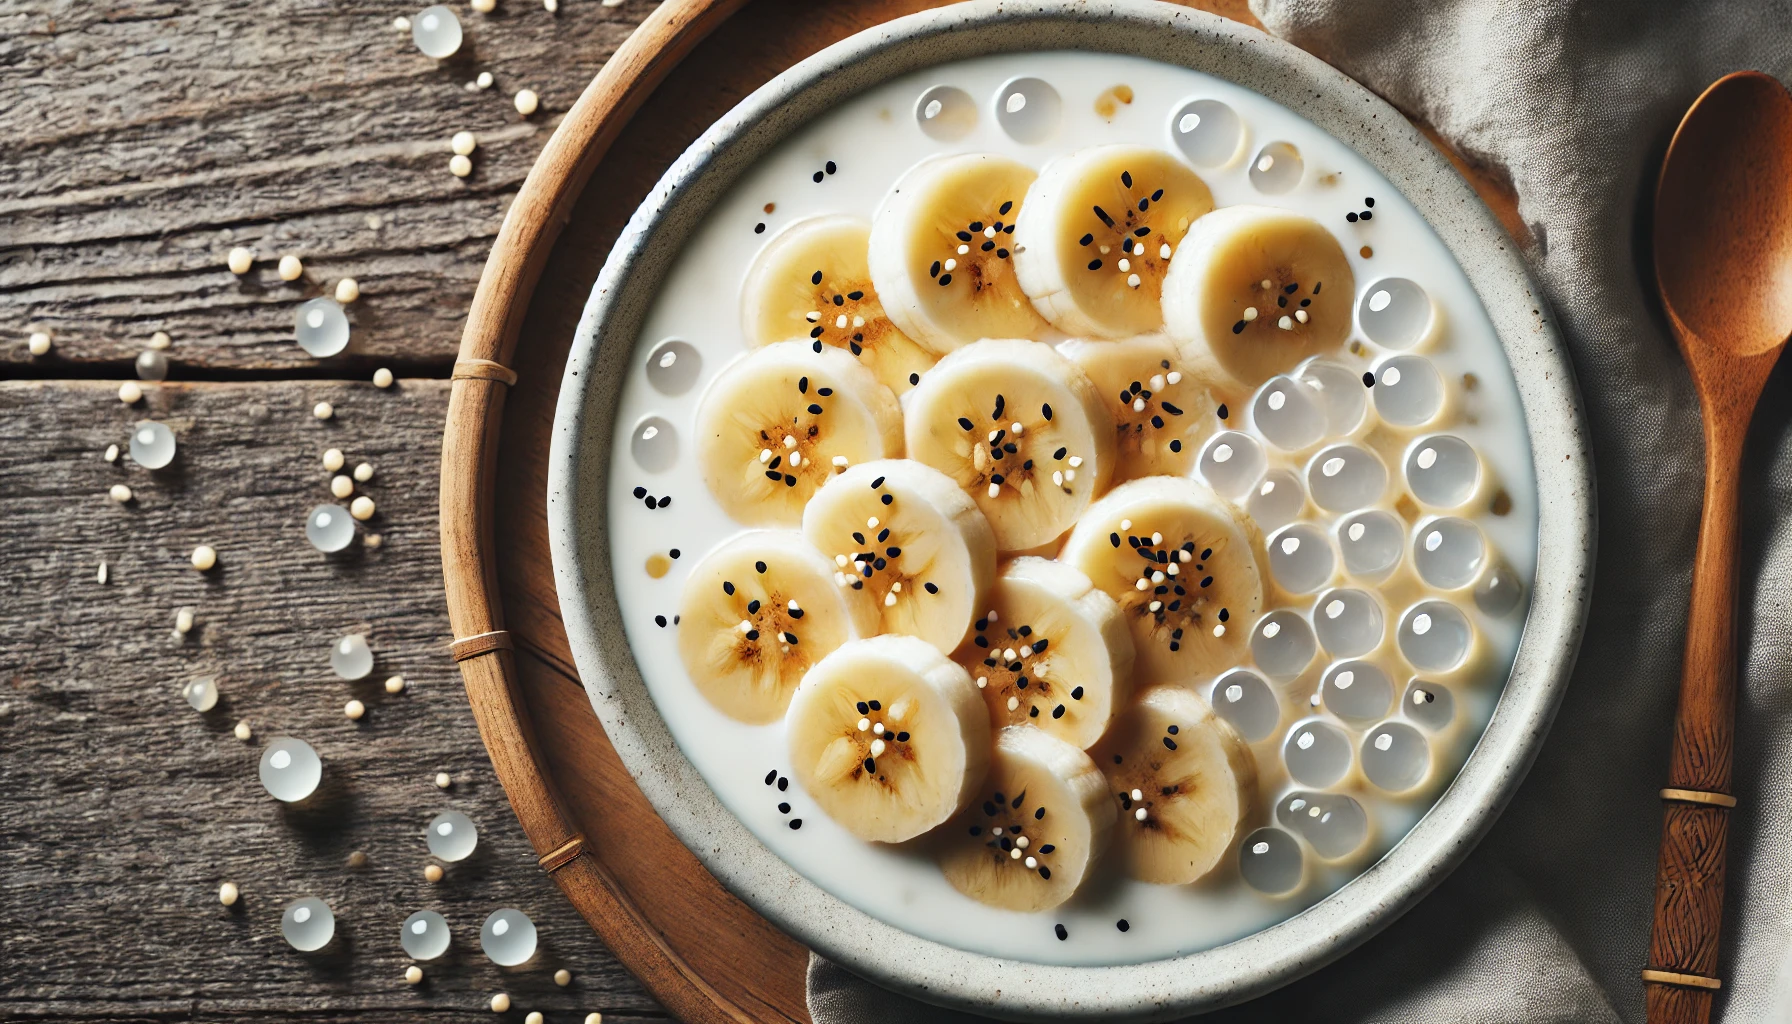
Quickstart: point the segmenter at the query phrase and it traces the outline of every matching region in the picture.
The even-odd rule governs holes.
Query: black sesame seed
[[[1084,246],[1090,245],[1093,241],[1093,237],[1092,233],[1086,233],[1079,241],[1079,245]]]
[[[1115,221],[1099,206],[1094,206],[1093,211],[1102,222],[1110,229],[1115,227]]]
[[[1375,199],[1372,197],[1365,197],[1364,201],[1364,205],[1372,208],[1375,204]]]
[[[1060,941],[1067,940],[1068,936],[1068,932],[1065,926],[1061,923],[1054,926],[1054,930],[1057,937]]]
[[[646,496],[646,488],[638,486],[633,489],[633,498],[640,499]]]
[[[874,699],[868,702],[869,708],[873,711],[878,711],[882,710],[880,701]]]
[[[776,770],[774,769],[767,773],[763,780],[765,785],[769,786],[773,784],[777,776]]]
[[[1050,868],[1042,865],[1038,870],[1038,871],[1042,879],[1050,880],[1051,875]]]
[[[1219,419],[1224,420],[1228,419],[1229,415],[1228,406],[1222,403],[1217,409],[1217,415]]]
[[[1119,931],[1124,933],[1128,931],[1130,927],[1129,922],[1125,919],[1120,919],[1116,922],[1116,926]]]
[[[798,818],[794,818],[789,823],[790,830],[797,830],[801,828],[802,824],[802,819]]]
[[[1167,732],[1173,735],[1179,734],[1179,726],[1174,724],[1167,727]]]
[[[767,570],[767,564],[763,561],[756,561],[755,564],[756,571],[761,574],[765,573]]]
[[[811,414],[816,415],[823,413],[823,407],[818,404],[811,404],[807,407],[807,411]]]
[[[1042,417],[1048,421],[1052,420],[1053,416],[1052,407],[1048,404],[1042,404]]]
[[[667,618],[663,615],[656,615],[655,618],[656,625],[663,628],[667,625]]]
[[[1052,716],[1055,719],[1061,719],[1066,711],[1065,706],[1060,704],[1055,707]]]
[[[1039,710],[1036,706],[1029,709],[1029,718],[1037,718],[1039,714]]]
[[[789,781],[787,777],[780,777],[777,782],[777,787],[781,792],[787,790]]]
[[[816,183],[820,183],[824,177],[824,172],[818,171],[812,175],[812,180]]]
[[[787,802],[779,802],[778,807],[780,813],[788,815],[791,810],[791,805]]]
[[[1359,219],[1357,214],[1354,212],[1347,212],[1345,216],[1346,221],[1350,223],[1356,223]]]
[[[1167,736],[1163,738],[1163,743],[1165,747],[1171,750],[1176,750],[1177,746],[1174,740]]]
[[[986,240],[980,247],[981,251],[987,252],[992,251],[995,247],[995,242],[992,240]]]
[[[1082,700],[1085,691],[1083,687],[1079,685],[1071,691],[1071,696],[1073,700]]]
[[[1182,442],[1178,439],[1172,439],[1168,446],[1173,453],[1180,453],[1182,449]]]
[[[982,832],[982,826],[978,825],[973,825],[969,827],[969,834],[972,836],[979,836]]]
[[[1373,211],[1364,210],[1360,216],[1362,221],[1370,221],[1373,217]]]
[[[931,582],[926,582],[924,585],[924,589],[930,594],[937,594],[939,590],[938,586]]]
[[[749,615],[758,613],[762,603],[756,599],[751,601],[750,601],[747,607],[747,612]]]
[[[730,596],[734,595],[735,591],[734,585],[729,581],[724,581],[723,586],[724,593]]]
[[[899,742],[907,742],[911,736],[907,731],[897,732],[896,739]]]
[[[1129,171],[1123,171],[1121,177],[1122,182],[1125,187],[1129,188],[1133,187],[1133,180]]]
[[[952,277],[953,276],[949,273],[940,276],[937,283],[942,287],[950,284]]]
[[[762,222],[755,224],[754,231],[757,234],[761,234],[766,230],[766,225]]]
[[[1002,203],[998,210],[998,214],[1005,215],[1009,213],[1013,206],[1013,201],[1009,200]]]
[[[1365,371],[1362,378],[1365,387],[1373,387],[1375,382],[1374,373],[1367,371]]]
[[[658,507],[663,508],[669,507],[672,502],[672,498],[669,496],[664,496],[659,499],[658,503]]]
[[[876,771],[874,758],[868,757],[863,761],[863,766],[867,774],[875,774]]]
[[[912,386],[918,384],[920,377],[919,373],[911,373],[909,376],[909,382]]]
[[[941,268],[941,263],[937,260],[932,263],[930,270],[930,277],[936,277],[939,275]]]
[[[760,635],[756,629],[749,630],[745,637],[750,641],[756,641]]]
[[[1246,321],[1242,320],[1236,321],[1232,328],[1232,333],[1237,334],[1241,334],[1246,326]]]
[[[837,166],[835,162],[830,160],[825,163],[825,170],[827,174],[835,174],[837,171]]]
[[[1087,263],[1087,269],[1091,271],[1099,270],[1102,266],[1103,262],[1101,259],[1097,258]]]
[[[979,221],[973,221],[968,226],[969,231],[974,232],[981,232],[984,228],[983,222]]]

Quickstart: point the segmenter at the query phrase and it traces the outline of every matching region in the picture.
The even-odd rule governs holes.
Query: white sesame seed
[[[1134,816],[1138,821],[1145,821],[1147,817],[1147,810],[1143,807],[1135,809]]]
[[[359,283],[353,278],[343,278],[337,282],[334,293],[337,302],[345,304],[357,301],[360,295]]]
[[[1297,309],[1294,315],[1297,320],[1302,323],[1307,323],[1309,319],[1309,313],[1304,309]]]
[[[871,727],[871,722],[867,717],[863,717],[859,720],[857,728],[861,732],[868,731]]]
[[[1067,464],[1072,468],[1079,468],[1083,465],[1084,459],[1080,456],[1070,456],[1067,460]],[[1126,521],[1121,528],[1125,529],[1130,528],[1130,521]]]
[[[220,887],[218,895],[219,902],[226,907],[232,906],[238,901],[239,895],[238,887],[232,882],[226,881]]]
[[[1038,863],[1036,858],[1029,856],[1025,858],[1024,864],[1029,870],[1037,868]]]
[[[1223,623],[1215,625],[1212,631],[1212,635],[1217,638],[1219,637],[1223,637],[1226,631],[1226,627]]]
[[[818,323],[821,315],[819,311],[809,311],[806,315],[807,322],[812,323]]]
[[[1164,604],[1160,601],[1154,600],[1148,606],[1148,610],[1154,613],[1160,611]]]
[[[1117,261],[1117,268],[1121,273],[1126,273],[1132,271],[1130,259],[1122,258]]]
[[[1162,583],[1166,575],[1161,571],[1154,571],[1151,576],[1153,583]]]
[[[1259,316],[1259,312],[1257,308],[1253,306],[1245,309],[1242,315],[1242,319],[1247,322],[1252,322]]]
[[[128,405],[134,404],[143,398],[143,390],[137,382],[128,380],[119,385],[118,396],[121,402]]]
[[[1055,486],[1062,486],[1064,479],[1062,471],[1054,471],[1052,479]]]
[[[832,460],[832,465],[843,469],[849,465],[849,460],[847,456],[841,455],[835,455]]]
[[[248,720],[242,720],[237,722],[233,730],[234,735],[239,741],[248,742],[252,737],[252,730]]]
[[[1123,531],[1130,530],[1133,524],[1130,519],[1123,519],[1120,524],[1120,529]]]
[[[366,709],[364,704],[359,700],[351,699],[344,706],[344,715],[351,720],[359,720],[365,715]]]
[[[573,979],[571,972],[563,968],[556,971],[553,976],[556,985],[563,987],[569,986]]]
[[[473,10],[480,13],[491,13],[495,8],[496,4],[496,0],[471,0],[470,5]]]
[[[347,498],[354,492],[353,482],[348,476],[339,474],[333,477],[330,484],[330,488],[332,495],[338,498]]]
[[[1011,859],[1018,860],[1022,858],[1023,852],[1017,848],[1010,850]]]
[[[1143,398],[1136,398],[1132,404],[1133,411],[1138,412],[1142,412],[1145,408],[1146,404]]]
[[[350,507],[350,513],[353,518],[363,521],[370,519],[377,509],[375,503],[370,497],[363,495],[355,498]]]
[[[1141,577],[1136,582],[1135,589],[1139,591],[1145,591],[1151,589],[1151,583],[1147,577]]]
[[[464,155],[457,154],[451,157],[448,166],[450,173],[457,177],[465,178],[472,173],[472,165],[470,159]]]
[[[452,784],[452,777],[446,772],[438,772],[434,778],[434,783],[437,788],[445,790],[451,788]]]
[[[115,443],[108,446],[103,455],[104,460],[109,463],[115,463],[119,456],[119,448]]]
[[[1019,705],[1018,697],[1010,696],[1007,703],[1008,710],[1012,711],[1017,709]]]
[[[988,486],[988,496],[991,498],[997,498],[1000,494],[1000,485],[996,483],[992,482]]]
[[[405,980],[412,985],[420,984],[423,980],[424,974],[421,968],[413,964],[407,967],[404,974]]]
[[[1172,248],[1168,243],[1164,243],[1160,246],[1159,253],[1160,258],[1165,259],[1171,258],[1172,254]]]
[[[364,462],[357,465],[353,472],[354,480],[361,482],[371,481],[375,474],[374,468],[370,463]]]
[[[107,583],[109,577],[108,564],[103,560],[99,563],[96,577],[97,584],[104,585]]]
[[[1165,377],[1161,374],[1157,374],[1152,377],[1149,382],[1153,391],[1162,390],[1165,385]]]
[[[194,569],[203,572],[212,569],[216,564],[218,557],[216,550],[212,546],[202,544],[195,548],[190,557],[190,562]]]
[[[409,32],[411,29],[411,24],[409,18],[404,16],[398,16],[393,19],[392,25],[394,29],[399,32]]]
[[[837,316],[835,325],[837,329],[842,329],[846,328],[849,319],[843,313]]]
[[[121,504],[127,503],[132,500],[133,494],[130,488],[123,484],[115,484],[110,488],[109,497],[113,502]]]
[[[884,752],[886,748],[886,743],[882,738],[873,740],[869,748],[871,756],[875,758],[881,756]]]
[[[522,89],[515,94],[514,105],[519,114],[526,117],[535,113],[539,107],[539,98],[536,92],[530,89]]]
[[[228,269],[232,272],[239,275],[247,274],[253,267],[257,255],[255,251],[246,247],[239,246],[233,248],[228,252],[226,262]]]
[[[506,994],[501,992],[496,994],[491,998],[490,1006],[493,1012],[498,1013],[505,1013],[510,1009],[511,1003],[510,997]]]
[[[393,675],[385,680],[384,687],[387,693],[392,694],[397,694],[403,692],[406,687],[406,681],[403,675]]]
[[[759,460],[761,464],[768,464],[773,454],[769,447],[767,449],[762,449],[759,456]]]
[[[794,449],[797,445],[797,441],[795,437],[791,435],[785,435],[783,442],[786,449]]]
[[[979,689],[983,689],[987,687],[988,680],[986,676],[981,676],[976,679],[976,684]]]
[[[333,406],[327,402],[319,402],[314,406],[313,411],[314,417],[320,420],[326,420],[332,418],[334,413]]]
[[[177,634],[185,635],[190,632],[194,624],[194,614],[191,608],[184,607],[177,609],[174,629]]]
[[[1178,371],[1171,371],[1166,377],[1167,383],[1171,385],[1179,384],[1182,379],[1182,374]]]
[[[896,593],[892,592],[886,594],[883,603],[885,607],[894,607],[897,602],[897,598]]]
[[[1293,320],[1288,316],[1284,315],[1277,320],[1277,325],[1280,329],[1287,330],[1292,330]]]
[[[322,456],[322,464],[329,472],[335,472],[341,469],[345,462],[344,454],[339,450],[332,448],[326,450]]]
[[[966,244],[960,244],[956,250],[959,255],[965,255],[969,253],[969,246]]]
[[[151,336],[148,342],[148,347],[153,350],[161,351],[170,348],[172,343],[169,335],[164,331],[156,331]]]
[[[470,156],[477,147],[477,138],[472,132],[463,130],[457,132],[451,137],[450,146],[452,153],[457,155]]]
[[[492,73],[488,71],[483,71],[477,76],[476,83],[478,89],[483,90],[491,88],[494,83],[494,79]]]
[[[293,281],[301,277],[304,271],[303,263],[299,257],[291,253],[281,256],[278,265],[278,276],[285,281]]]
[[[949,259],[945,261],[943,269],[947,272],[951,272],[957,268],[957,263],[956,259]]]

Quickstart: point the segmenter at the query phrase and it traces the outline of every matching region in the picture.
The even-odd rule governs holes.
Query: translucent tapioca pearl
[[[1170,118],[1170,133],[1175,146],[1196,166],[1210,168],[1223,166],[1231,161],[1238,151],[1244,135],[1241,119],[1233,108],[1217,100],[1201,99],[1188,102],[1175,109]]]
[[[1433,306],[1430,298],[1423,288],[1414,282],[1403,278],[1385,278],[1367,285],[1358,304],[1358,323],[1371,341],[1384,348],[1400,350],[1408,349],[1419,343],[1429,333],[1433,319]]]
[[[1298,677],[1311,662],[1317,651],[1317,644],[1312,631],[1304,618],[1294,611],[1282,609],[1270,613],[1259,619],[1251,634],[1250,645],[1254,662],[1269,677],[1279,682],[1288,682]]]
[[[1305,383],[1289,376],[1279,375],[1272,378],[1259,389],[1249,406],[1253,425],[1272,444],[1285,451],[1300,451],[1321,440],[1326,431],[1327,419],[1316,393]]]
[[[1368,817],[1361,804],[1348,795],[1305,791],[1296,791],[1284,797],[1276,806],[1276,820],[1280,825],[1307,840],[1321,858],[1329,860],[1341,859],[1358,850],[1368,835]]]
[[[1277,828],[1265,827],[1252,832],[1241,844],[1239,855],[1240,873],[1248,885],[1261,892],[1272,895],[1282,895],[1295,890],[1301,883],[1304,872],[1304,856],[1295,837]]]
[[[1476,605],[1485,613],[1494,617],[1503,617],[1519,606],[1523,593],[1522,585],[1517,576],[1506,563],[1495,561],[1477,584],[1473,592]]]
[[[531,919],[521,911],[513,908],[505,908],[493,912],[485,921],[481,930],[481,946],[484,953],[495,963],[501,966],[516,966],[526,962],[534,955],[537,945],[537,931]]]
[[[364,678],[371,672],[374,665],[374,657],[363,634],[351,634],[342,637],[332,645],[329,661],[332,671],[340,678],[351,681]]]
[[[1252,159],[1249,170],[1249,178],[1252,184],[1260,193],[1273,195],[1289,192],[1299,184],[1304,172],[1304,162],[1298,149],[1290,143],[1277,140],[1262,147]]]
[[[444,59],[457,52],[462,42],[462,26],[453,11],[446,6],[436,5],[424,9],[411,18],[412,38],[418,49],[426,55],[438,59]]]
[[[1410,681],[1401,699],[1400,708],[1402,715],[1426,729],[1435,732],[1445,730],[1454,719],[1455,709],[1454,697],[1448,688],[1428,680],[1416,678]]]
[[[323,358],[342,353],[350,340],[350,325],[342,306],[330,297],[318,297],[300,304],[295,315],[295,340],[306,353],[314,357]]]
[[[259,779],[270,795],[284,802],[296,802],[309,797],[316,789],[321,778],[321,760],[314,749],[305,741],[289,737],[276,737],[269,740],[260,761]]]
[[[962,138],[974,128],[978,118],[976,103],[968,93],[957,87],[941,85],[929,89],[920,96],[915,106],[915,118],[923,133],[936,141],[949,142]]]
[[[688,392],[700,376],[702,365],[702,354],[693,346],[681,339],[668,339],[656,346],[648,355],[645,372],[648,383],[661,394],[675,396]]]
[[[441,860],[453,862],[462,860],[471,855],[477,846],[477,830],[472,820],[460,812],[449,810],[436,815],[426,826],[426,843],[430,853]]]
[[[660,473],[672,467],[678,459],[678,445],[676,432],[671,423],[660,417],[654,416],[642,420],[636,427],[631,435],[630,448],[631,457],[640,468],[651,473]]]
[[[1323,720],[1307,719],[1291,728],[1283,745],[1283,758],[1291,777],[1300,784],[1318,788],[1328,787],[1341,780],[1351,767],[1352,755],[1350,740],[1342,729]]]
[[[1202,479],[1220,495],[1234,501],[1242,500],[1262,477],[1267,467],[1267,459],[1260,443],[1253,436],[1237,431],[1221,431],[1208,440],[1198,460],[1197,467]]]
[[[1429,422],[1441,411],[1444,399],[1444,385],[1440,374],[1429,360],[1415,355],[1398,355],[1383,361],[1373,372],[1374,383],[1371,392],[1377,413],[1385,422],[1402,427],[1417,427]]]
[[[445,953],[451,943],[451,931],[445,918],[435,911],[423,910],[410,915],[401,925],[401,945],[407,955],[416,960],[432,960]]]
[[[1468,443],[1454,436],[1440,434],[1423,437],[1408,447],[1403,466],[1407,483],[1415,498],[1424,504],[1443,509],[1456,508],[1470,499],[1479,487],[1481,476],[1481,463],[1478,455]]]
[[[1324,706],[1339,718],[1353,722],[1374,721],[1387,715],[1394,699],[1393,683],[1386,673],[1372,662],[1352,660],[1334,665],[1326,672],[1321,684],[1321,695]]]
[[[1387,487],[1388,476],[1386,468],[1375,454],[1354,444],[1339,444],[1326,447],[1311,458],[1306,469],[1308,489],[1315,503],[1327,511],[1344,512],[1363,508],[1379,501]]]
[[[1401,618],[1397,633],[1398,646],[1408,662],[1421,671],[1445,672],[1456,668],[1465,658],[1473,638],[1473,628],[1461,611],[1448,602],[1432,600],[1421,602],[1408,609]]]
[[[1251,490],[1245,503],[1246,511],[1261,529],[1273,531],[1297,519],[1305,508],[1306,496],[1299,474],[1285,468],[1277,468],[1267,472]]]
[[[293,949],[303,952],[310,952],[318,950],[329,944],[334,935],[335,921],[331,908],[320,899],[313,897],[303,897],[287,904],[282,913],[281,930],[282,936]]]
[[[1314,605],[1313,622],[1319,643],[1332,655],[1340,657],[1357,657],[1368,653],[1380,645],[1384,635],[1384,616],[1379,600],[1365,591],[1349,588],[1337,588],[1322,593]]]
[[[1404,722],[1390,721],[1378,725],[1367,733],[1362,741],[1360,755],[1364,773],[1374,785],[1390,792],[1404,792],[1420,784],[1430,772],[1431,756],[1428,741],[1416,728]]]
[[[135,360],[135,368],[139,378],[148,381],[161,381],[166,379],[169,371],[169,361],[161,351],[151,349],[141,352]]]
[[[176,438],[170,428],[159,422],[146,420],[137,422],[130,433],[129,450],[132,460],[147,469],[161,469],[170,464],[175,456],[177,448]]]
[[[218,704],[219,694],[214,677],[207,676],[194,679],[183,686],[182,691],[184,697],[193,709],[203,713],[211,710]]]
[[[341,551],[351,543],[355,534],[352,518],[348,510],[336,505],[322,505],[314,508],[306,519],[306,536],[310,543],[319,551],[330,553]]]
[[[1299,594],[1311,593],[1328,583],[1335,573],[1336,561],[1327,533],[1317,524],[1298,522],[1271,533],[1266,545],[1272,574],[1278,584],[1290,593]]]
[[[1368,404],[1360,374],[1336,363],[1313,356],[1301,364],[1292,375],[1307,384],[1314,394],[1326,417],[1326,432],[1335,438],[1353,434],[1364,420]]]
[[[1383,578],[1399,563],[1403,553],[1405,529],[1398,517],[1384,510],[1370,509],[1344,517],[1336,526],[1336,537],[1346,572],[1352,576],[1372,580]]]
[[[1425,583],[1442,590],[1454,590],[1468,585],[1480,575],[1486,556],[1486,545],[1480,530],[1471,522],[1455,517],[1441,517],[1423,522],[1414,532],[1413,555],[1416,570]]]
[[[1038,78],[1023,77],[1013,79],[1004,84],[997,94],[995,110],[997,120],[1005,133],[1018,142],[1030,144],[1046,141],[1055,134],[1061,121],[1062,101],[1058,91],[1048,83]]]
[[[1246,669],[1233,669],[1216,680],[1210,692],[1210,705],[1218,716],[1230,723],[1247,742],[1256,742],[1271,736],[1281,719],[1281,704],[1273,689],[1262,678]]]

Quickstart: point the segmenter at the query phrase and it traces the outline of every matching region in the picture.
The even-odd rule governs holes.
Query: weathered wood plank
[[[447,383],[407,379],[390,391],[333,382],[168,385],[153,389],[141,408],[122,407],[108,383],[0,383],[0,514],[11,551],[0,567],[5,644],[0,667],[0,1019],[160,1020],[171,1019],[451,1020],[488,1021],[493,991],[564,1022],[598,1009],[611,1021],[664,1018],[540,872],[492,775],[444,644],[448,638],[435,526],[437,460]],[[319,452],[333,446],[378,470],[363,490],[376,499],[382,547],[324,557],[303,539],[303,516],[329,495]],[[255,777],[264,739],[284,733],[308,739],[326,760],[326,785],[307,807],[286,808],[264,795]],[[477,951],[478,924],[499,906],[522,907],[541,927],[544,951],[521,973],[498,970]],[[455,930],[455,946],[416,989],[405,983],[397,930],[404,916],[425,906],[441,910]],[[424,878],[423,823],[448,806],[467,812],[481,828],[479,850],[433,887]],[[278,938],[281,905],[309,893],[334,906],[342,939],[328,956],[300,956]],[[176,463],[158,473],[100,458],[144,415],[169,423],[182,442]],[[327,665],[328,643],[346,632],[366,632],[378,658],[372,677],[352,684],[334,678]],[[224,699],[207,715],[192,712],[176,691],[189,677],[216,673]],[[186,563],[199,542],[219,549],[219,568],[201,575]],[[176,608],[194,607],[199,624],[183,643],[171,636]],[[236,910],[221,907],[215,891],[228,878],[245,894]],[[118,507],[105,494],[118,481],[135,488],[136,501]],[[380,681],[399,672],[410,682],[402,695],[386,695]],[[230,733],[239,718],[252,722],[256,738],[245,745]],[[550,973],[564,965],[577,975],[571,989],[556,988]],[[369,707],[359,724],[341,712],[351,696]],[[313,419],[315,401],[333,402],[336,419]],[[356,849],[370,857],[364,870],[345,866]],[[437,770],[454,775],[452,790],[433,786]],[[108,562],[110,583],[94,581],[99,561]]]

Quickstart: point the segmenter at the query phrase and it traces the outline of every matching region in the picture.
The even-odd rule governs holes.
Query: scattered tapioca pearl
[[[438,883],[442,880],[445,874],[444,870],[439,865],[433,864],[427,864],[423,872],[426,881],[433,884]]]
[[[361,482],[366,482],[371,480],[375,474],[374,467],[369,463],[364,462],[357,465],[353,472],[354,480]]]
[[[553,978],[557,986],[562,987],[566,987],[570,985],[573,979],[573,975],[569,970],[562,968],[555,971]]]
[[[445,790],[452,786],[452,779],[448,772],[438,772],[433,781],[437,788]]]
[[[278,275],[282,280],[290,282],[296,280],[304,274],[304,267],[301,259],[296,255],[290,253],[281,256],[277,266]]]
[[[404,977],[407,983],[414,985],[420,984],[424,979],[424,974],[421,968],[415,965],[410,965],[405,970]]]
[[[334,414],[334,409],[332,404],[328,402],[319,402],[314,406],[313,411],[314,418],[321,420],[327,420],[332,418]]]
[[[193,568],[202,572],[208,571],[216,565],[218,558],[218,553],[212,546],[202,544],[196,547],[189,558]]]
[[[256,259],[256,254],[254,250],[239,246],[231,249],[226,258],[226,265],[231,272],[238,275],[245,275],[251,270]]]
[[[346,475],[338,474],[331,479],[330,486],[331,493],[338,498],[347,498],[354,492],[353,481]]]
[[[490,1001],[490,1007],[494,1013],[503,1013],[508,1012],[511,1006],[511,998],[506,994],[501,992],[494,995]]]
[[[127,380],[120,385],[118,395],[120,401],[127,405],[132,405],[141,400],[143,396],[142,388],[137,382]]]
[[[133,494],[131,490],[127,485],[121,484],[115,484],[110,488],[109,496],[112,501],[119,504],[125,504],[132,500]]]
[[[355,498],[350,506],[350,514],[354,519],[364,521],[372,518],[376,511],[375,501],[364,494]]]
[[[514,106],[518,113],[525,117],[533,115],[539,108],[540,101],[537,92],[526,88],[516,92],[514,99]]]

